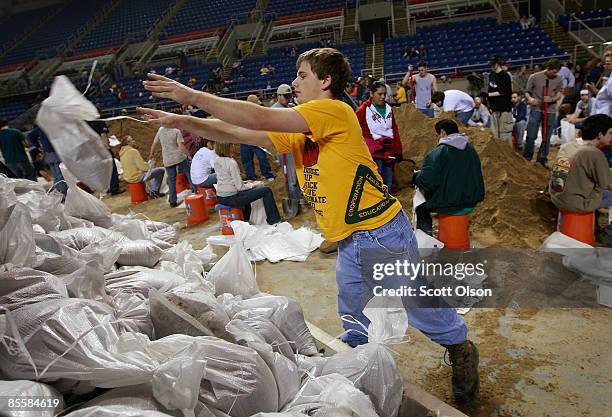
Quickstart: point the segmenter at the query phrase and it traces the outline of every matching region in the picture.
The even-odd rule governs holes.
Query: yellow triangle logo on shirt
[[[396,200],[395,197],[391,196],[386,186],[379,180],[371,169],[364,165],[360,164],[356,170],[355,177],[347,205],[345,216],[345,222],[348,224],[354,224],[376,217],[393,205]],[[364,190],[368,184],[383,194],[383,199],[375,204],[363,209],[359,208]]]

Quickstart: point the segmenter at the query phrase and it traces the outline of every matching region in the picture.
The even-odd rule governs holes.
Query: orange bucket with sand
[[[593,246],[595,242],[595,236],[594,232],[595,228],[595,212],[588,212],[584,213],[561,210],[560,214],[561,218],[559,227],[559,231],[563,234],[587,244]]]
[[[142,181],[137,183],[128,183],[128,190],[130,194],[132,204],[136,204],[144,202],[148,200],[148,196],[146,190],[145,184]]]
[[[439,214],[439,224],[438,239],[443,242],[445,248],[456,249],[470,249],[469,230],[469,215],[457,215]]]
[[[185,203],[187,215],[187,224],[192,225],[198,224],[208,220],[208,212],[204,202],[204,197],[199,194],[194,195],[186,196]]]

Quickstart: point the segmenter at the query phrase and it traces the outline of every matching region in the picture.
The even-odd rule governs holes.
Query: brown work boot
[[[460,344],[450,345],[443,345],[447,350],[449,354],[453,373],[452,380],[453,393],[455,400],[458,404],[464,404],[472,401],[475,397],[479,389],[479,376],[478,371],[479,357],[478,350],[473,342],[468,340]]]
[[[338,246],[338,242],[331,242],[327,240],[326,240],[321,243],[321,244],[319,248],[322,253],[329,254],[337,251]]]

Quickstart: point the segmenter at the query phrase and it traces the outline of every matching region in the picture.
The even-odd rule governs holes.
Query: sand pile
[[[494,138],[490,130],[484,130],[460,128],[462,132],[467,133],[471,142],[480,156],[485,184],[485,199],[470,216],[472,236],[477,240],[486,245],[494,244],[506,247],[538,247],[547,236],[554,231],[555,210],[547,196],[541,193],[549,179],[550,173],[539,165],[528,162],[501,140]],[[436,120],[427,118],[411,106],[404,106],[395,113],[402,140],[405,158],[410,158],[416,161],[419,166],[425,154],[438,144],[434,128]],[[400,163],[396,172],[399,191],[395,193],[406,209],[412,210],[413,189],[406,186],[407,170],[411,168],[408,162]]]

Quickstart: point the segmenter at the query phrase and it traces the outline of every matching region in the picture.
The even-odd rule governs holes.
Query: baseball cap
[[[580,93],[580,95],[589,95],[589,91],[587,90],[581,90]]]
[[[247,101],[251,103],[258,104],[256,105],[260,105],[262,104],[260,100],[256,95],[252,94],[247,97]]]
[[[282,84],[278,86],[277,90],[277,94],[279,95],[283,95],[292,94],[292,90],[290,86],[286,84]]]

